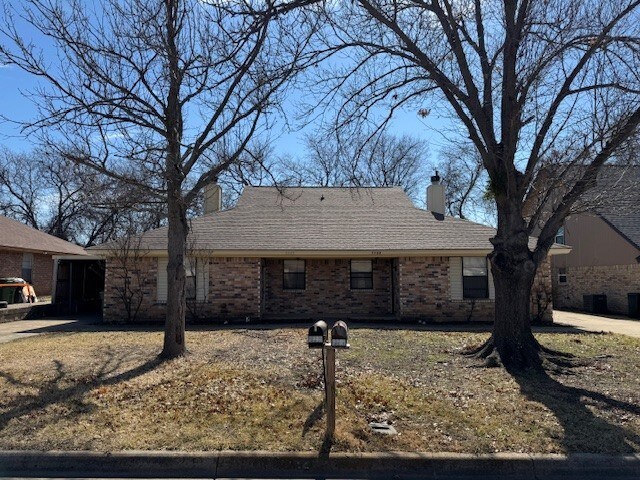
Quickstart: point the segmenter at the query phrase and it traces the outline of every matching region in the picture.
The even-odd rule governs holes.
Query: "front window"
[[[555,243],[564,245],[565,244],[565,229],[563,225],[562,227],[560,227],[555,237]]]
[[[488,267],[486,257],[463,257],[463,298],[468,299],[484,299],[489,298],[488,279]]]
[[[350,265],[350,287],[354,290],[360,289],[367,290],[373,289],[373,283],[372,260],[351,260]]]
[[[192,300],[196,299],[196,261],[187,259],[185,263],[186,287],[185,285],[186,297],[187,299]]]
[[[288,290],[305,290],[305,260],[284,260],[283,271],[283,289]]]

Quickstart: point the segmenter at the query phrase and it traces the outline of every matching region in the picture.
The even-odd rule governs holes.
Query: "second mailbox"
[[[349,348],[348,339],[348,328],[347,324],[343,321],[338,321],[333,324],[331,335],[331,346],[335,348]]]

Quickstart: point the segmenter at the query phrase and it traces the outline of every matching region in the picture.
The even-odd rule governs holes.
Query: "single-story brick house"
[[[54,273],[54,255],[66,255],[81,258],[88,256],[84,248],[30,227],[20,222],[0,215],[0,277],[17,277],[22,278],[33,285],[38,296],[47,296],[52,294]]]
[[[191,221],[189,265],[187,269],[187,292],[190,317],[208,321],[242,318],[257,320],[301,319],[385,319],[442,321],[491,320],[494,308],[494,288],[486,256],[493,249],[488,239],[496,233],[493,228],[468,221],[444,216],[444,192],[438,177],[430,187],[431,211],[416,208],[401,188],[326,188],[304,187],[280,189],[273,187],[246,187],[236,206],[226,211],[219,211],[219,186],[213,211]],[[106,258],[104,317],[105,321],[121,321],[126,315],[122,299],[124,284],[141,293],[138,320],[162,320],[167,296],[167,227],[149,231],[134,239],[136,260],[127,266],[128,274],[122,275],[122,263],[111,244],[91,248]],[[538,275],[532,299],[532,311],[548,320],[551,316],[551,284],[549,262],[545,262]],[[568,252],[568,248],[555,245],[551,254]]]

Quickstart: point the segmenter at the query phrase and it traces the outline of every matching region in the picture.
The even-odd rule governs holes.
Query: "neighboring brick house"
[[[567,309],[584,309],[584,295],[607,295],[607,311],[620,314],[629,314],[628,294],[640,293],[640,188],[640,167],[625,167],[613,165],[604,168],[597,180],[597,186],[587,200],[587,205],[593,203],[588,212],[573,215],[567,218],[555,241],[571,246],[571,253],[561,257],[554,257],[552,262],[553,300],[556,308]]]
[[[83,248],[27,226],[15,220],[0,215],[0,277],[19,277],[34,285],[37,296],[47,296],[52,294],[53,287],[54,265],[53,255],[87,256]]]
[[[288,188],[283,191],[273,187],[246,187],[235,208],[217,211],[192,220],[189,238],[191,257],[187,271],[188,317],[208,321],[242,318],[273,320],[296,319],[391,319],[437,321],[492,320],[494,306],[494,288],[486,256],[493,249],[488,239],[496,234],[494,228],[434,213],[444,209],[443,191],[438,178],[431,187],[442,192],[442,201],[430,211],[416,208],[401,188]],[[130,254],[127,266],[111,244],[91,248],[106,258],[104,320],[121,322],[126,316],[122,293],[127,290],[141,293],[138,320],[159,320],[163,318],[167,292],[167,227],[147,232],[133,239],[135,259]],[[545,262],[540,270],[532,298],[532,311],[548,320],[551,316],[549,263]],[[566,253],[567,249],[555,246],[551,253]]]

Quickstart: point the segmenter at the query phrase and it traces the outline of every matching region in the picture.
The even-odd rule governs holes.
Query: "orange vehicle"
[[[33,286],[21,278],[0,278],[0,301],[5,301],[9,304],[20,303],[34,303],[38,301]]]

